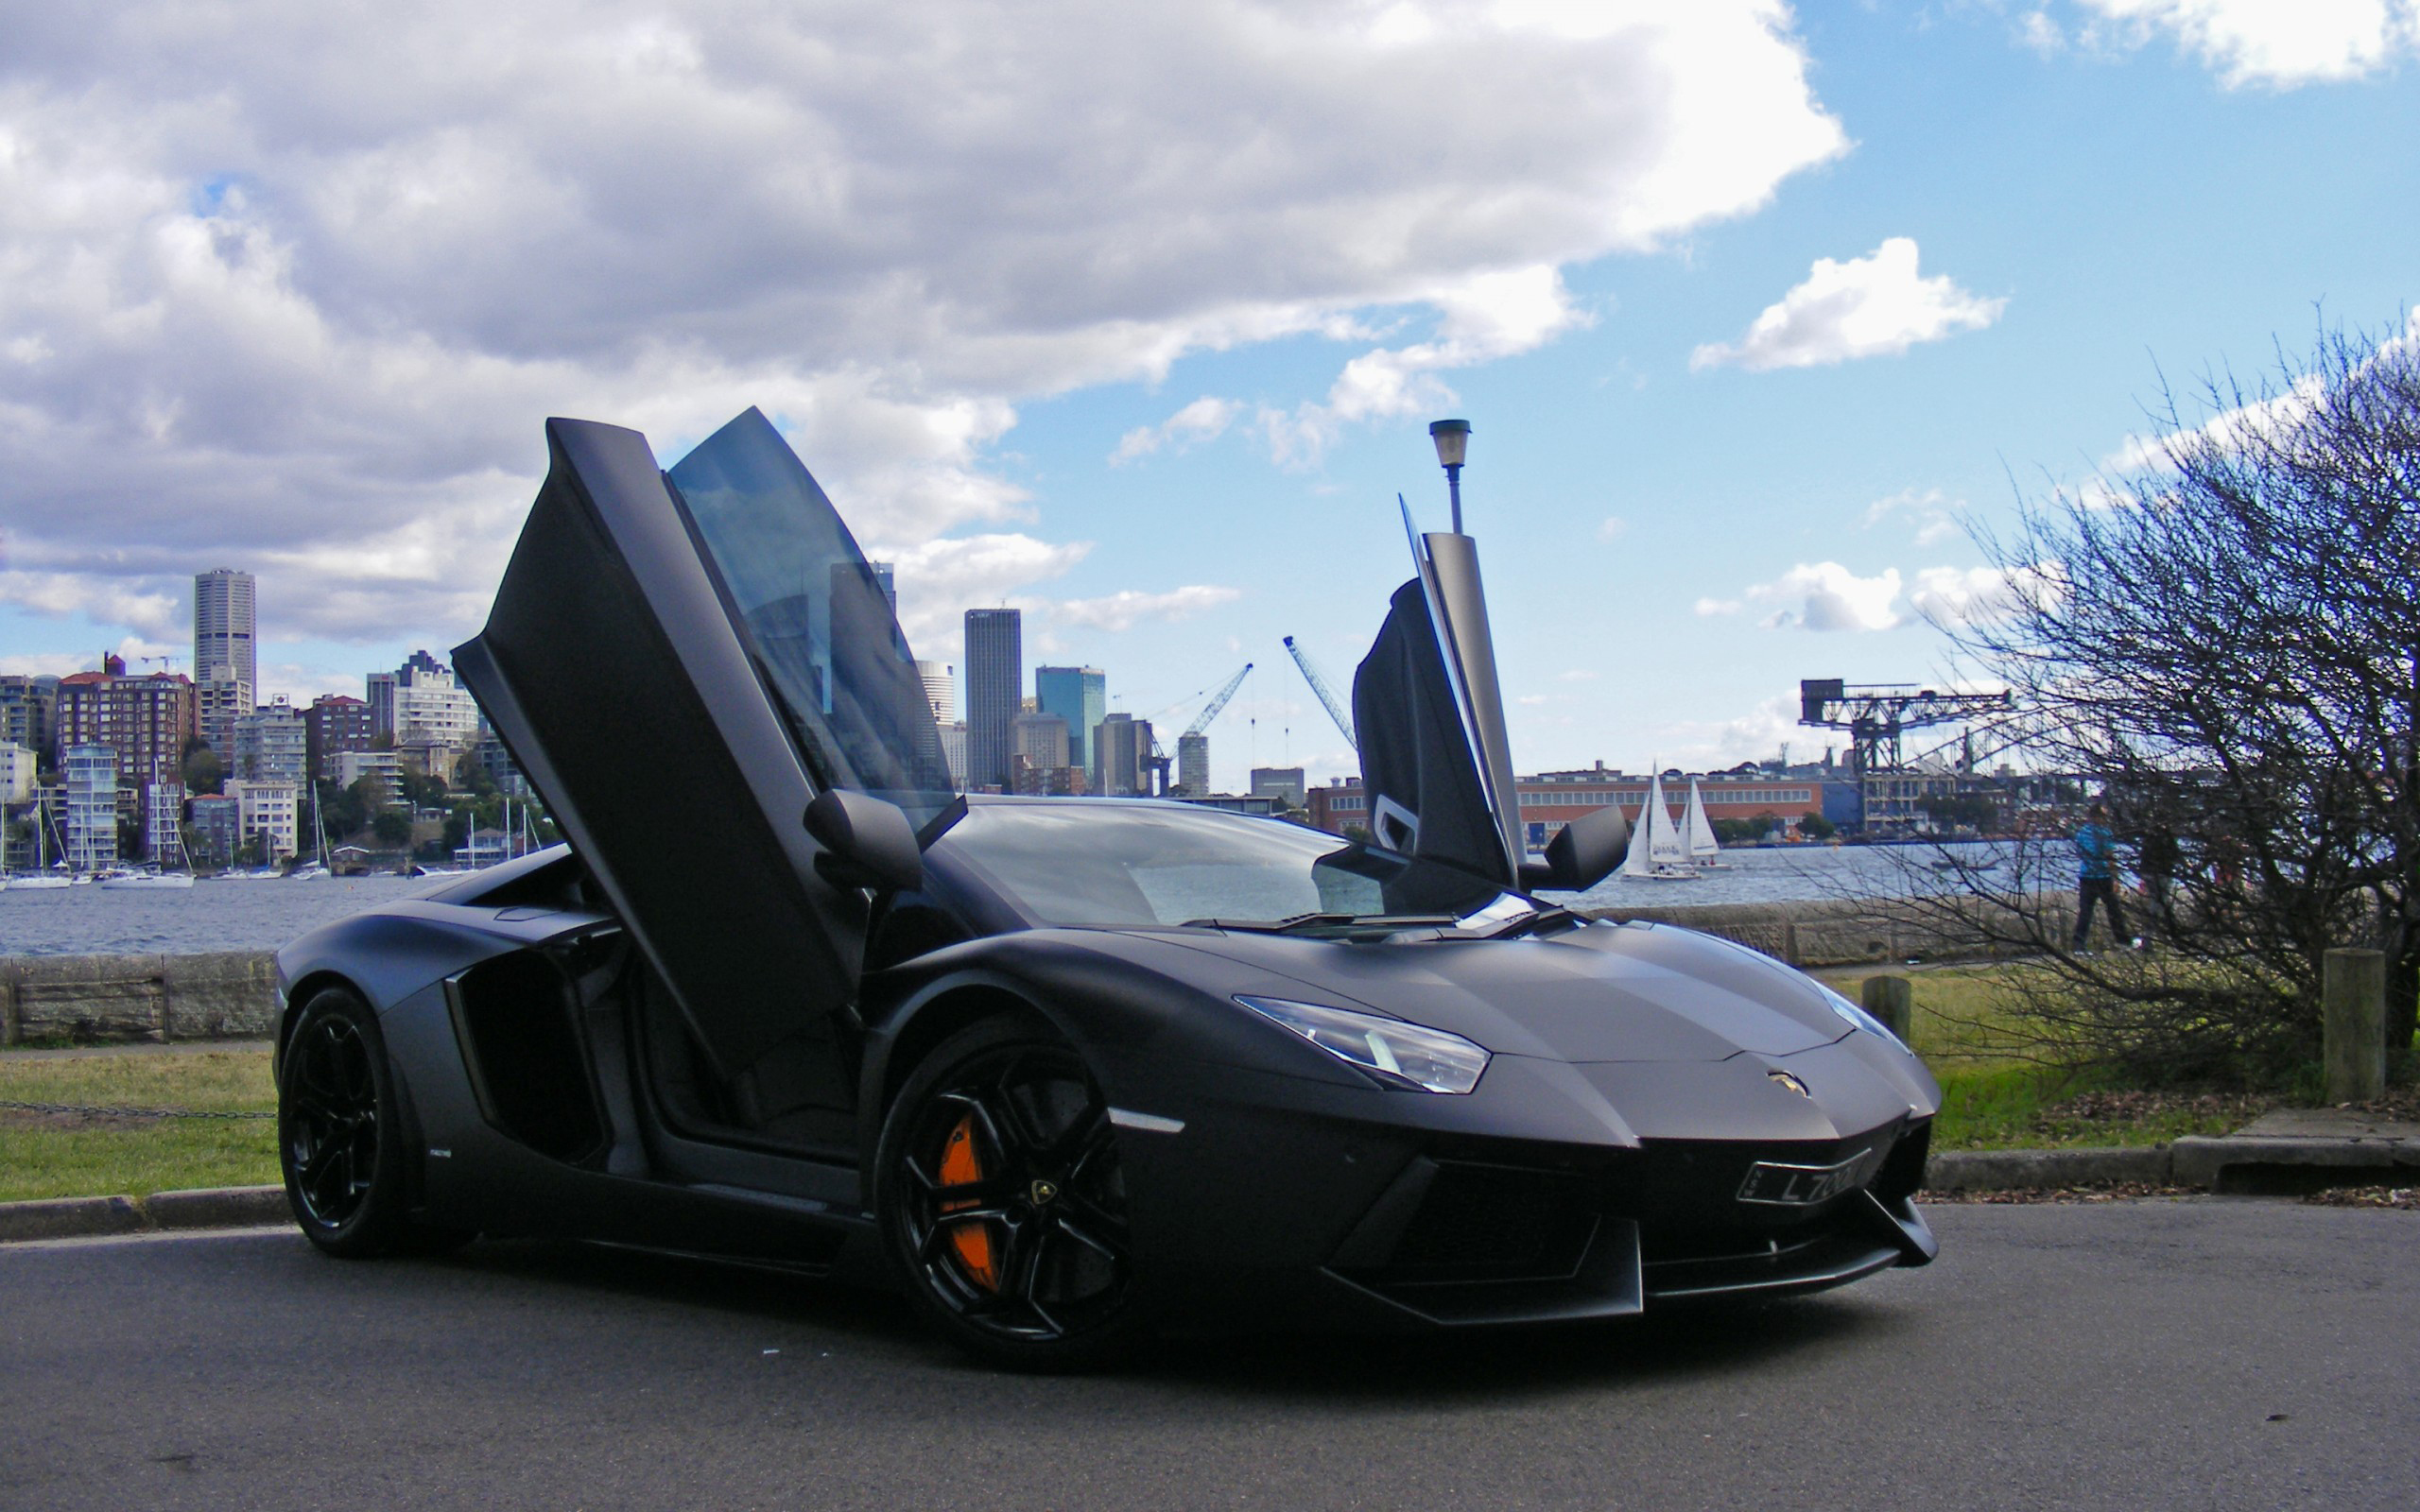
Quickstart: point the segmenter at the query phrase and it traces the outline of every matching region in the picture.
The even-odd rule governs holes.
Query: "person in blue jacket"
[[[2116,839],[2107,823],[2105,805],[2097,801],[2090,806],[2085,823],[2073,835],[2078,860],[2077,914],[2071,950],[2082,954],[2087,942],[2096,902],[2105,907],[2113,936],[2121,943],[2130,941],[2116,885]],[[2141,941],[2132,941],[2138,949]]]

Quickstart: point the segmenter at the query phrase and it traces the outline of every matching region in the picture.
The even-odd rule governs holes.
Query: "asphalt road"
[[[337,1263],[281,1231],[0,1248],[0,1508],[75,1507],[1048,1507],[2187,1508],[2420,1507],[2420,1214],[2200,1198],[2096,1206],[1935,1207],[1941,1263],[1772,1308],[1544,1337],[1391,1348],[1337,1339],[1184,1344],[1114,1377],[1031,1379],[984,1374],[924,1339],[895,1301],[727,1268],[562,1246],[482,1246],[442,1263]]]

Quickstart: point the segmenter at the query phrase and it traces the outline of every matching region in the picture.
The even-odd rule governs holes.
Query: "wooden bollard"
[[[2328,949],[2324,957],[2323,998],[2324,1057],[2328,1103],[2369,1102],[2383,1095],[2385,1075],[2384,1029],[2385,971],[2383,953],[2373,949]]]
[[[1880,1022],[1904,1042],[1910,1039],[1912,1016],[1912,985],[1907,977],[1894,975],[1874,975],[1864,979],[1861,989],[1862,1005],[1867,1012]]]

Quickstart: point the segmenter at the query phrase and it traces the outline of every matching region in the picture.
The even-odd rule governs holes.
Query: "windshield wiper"
[[[1342,913],[1310,912],[1277,919],[1241,919],[1219,918],[1202,918],[1186,920],[1184,927],[1208,927],[1240,932],[1289,934],[1323,928],[1344,928],[1392,931],[1410,928],[1449,926],[1456,921],[1453,915],[1365,916]]]

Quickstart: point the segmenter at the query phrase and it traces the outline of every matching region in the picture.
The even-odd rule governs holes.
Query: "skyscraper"
[[[1035,679],[1038,707],[1042,713],[1057,714],[1066,721],[1069,733],[1069,765],[1088,770],[1093,766],[1092,732],[1106,715],[1105,675],[1100,669],[1082,667],[1045,666],[1036,669]]]
[[[887,561],[868,561],[866,565],[875,586],[895,620],[897,610],[897,595],[894,577],[894,564]]]
[[[978,609],[966,611],[964,623],[968,768],[961,776],[968,790],[1009,791],[1011,783],[1011,725],[1020,709],[1023,679],[1020,610],[1013,609]]]
[[[915,665],[938,726],[946,726],[957,722],[958,716],[954,668],[933,661],[918,660]]]
[[[194,659],[191,672],[197,683],[211,678],[223,668],[245,686],[247,699],[257,690],[255,581],[252,574],[219,568],[195,577]],[[249,713],[253,705],[246,701],[237,713]]]

